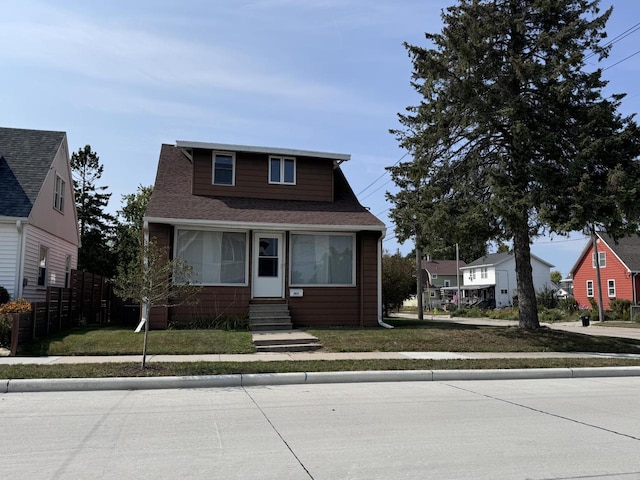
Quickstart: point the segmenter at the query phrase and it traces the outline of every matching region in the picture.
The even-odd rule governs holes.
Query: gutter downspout
[[[23,294],[24,268],[23,269],[24,250],[25,246],[24,237],[24,228],[22,220],[16,220],[16,228],[18,235],[17,255],[16,264],[17,273],[16,278],[16,282],[14,288],[14,298],[22,298]]]
[[[379,326],[390,329],[394,328],[393,326],[388,324],[383,321],[382,291],[382,241],[385,236],[384,230],[378,240],[377,249],[377,258],[378,256],[377,273],[378,278],[377,281],[378,307],[378,312],[377,319]]]

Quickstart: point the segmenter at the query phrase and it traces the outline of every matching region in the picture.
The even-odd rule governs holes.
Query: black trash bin
[[[582,322],[582,326],[584,327],[588,327],[590,324],[590,320],[589,315],[581,315],[580,317]]]

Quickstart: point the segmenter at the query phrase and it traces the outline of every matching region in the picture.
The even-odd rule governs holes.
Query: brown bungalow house
[[[350,159],[350,155],[289,149],[179,141],[174,145],[162,145],[154,189],[145,216],[145,236],[170,247],[171,256],[182,258],[192,266],[202,286],[197,305],[171,308],[154,308],[149,316],[151,328],[166,328],[170,321],[187,322],[196,315],[247,315],[251,304],[280,304],[288,306],[293,326],[375,326],[381,323],[381,256],[385,225],[358,202],[340,168],[341,163]]]

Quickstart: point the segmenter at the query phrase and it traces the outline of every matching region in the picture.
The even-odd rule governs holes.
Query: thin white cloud
[[[16,11],[7,11],[0,20],[0,43],[13,46],[0,50],[0,58],[55,69],[96,81],[159,88],[175,88],[214,89],[227,92],[280,98],[312,105],[321,105],[329,102],[344,103],[350,95],[337,87],[270,71],[260,66],[262,62],[238,51],[207,44],[187,41],[138,30],[129,29],[89,20],[73,14],[57,11],[43,5]]]

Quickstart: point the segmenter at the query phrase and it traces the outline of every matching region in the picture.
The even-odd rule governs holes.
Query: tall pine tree
[[[110,277],[116,273],[113,250],[114,216],[104,211],[109,201],[111,194],[106,192],[109,187],[96,185],[103,173],[103,168],[96,153],[92,151],[89,144],[72,154],[71,165],[74,184],[74,193],[77,211],[81,242],[81,246],[78,253],[78,269]]]
[[[591,63],[607,57],[610,48],[602,44],[610,10],[601,15],[596,0],[461,0],[442,13],[444,27],[439,34],[427,34],[428,47],[406,45],[413,64],[412,84],[421,97],[421,102],[398,116],[402,127],[391,132],[415,159],[395,171],[397,179],[411,181],[417,194],[411,195],[405,190],[390,199],[395,202],[394,215],[404,219],[412,214],[415,222],[424,217],[434,236],[474,236],[487,240],[512,240],[515,260],[521,328],[535,329],[539,327],[535,292],[532,277],[530,243],[545,230],[562,234],[596,225],[619,237],[638,230],[640,133],[634,121],[617,113],[623,95],[603,97],[602,69],[587,68],[586,57]],[[401,212],[409,204],[411,212]]]

